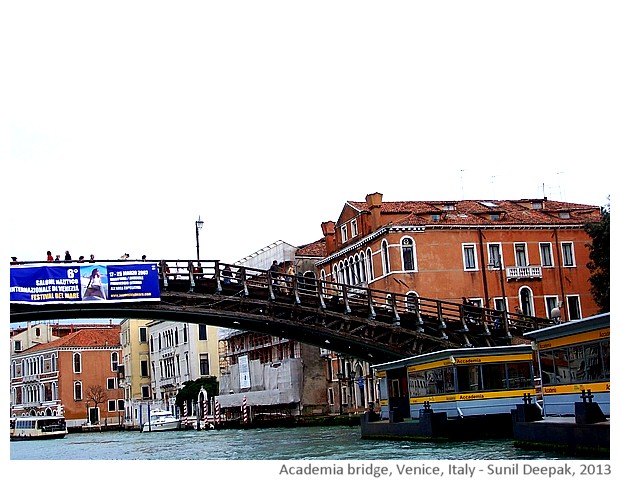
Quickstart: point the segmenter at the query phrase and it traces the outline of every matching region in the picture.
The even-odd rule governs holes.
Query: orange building
[[[562,320],[576,319],[596,314],[599,310],[590,293],[590,273],[586,265],[589,260],[588,244],[591,240],[582,225],[601,220],[600,207],[541,199],[490,201],[398,201],[384,202],[381,192],[366,195],[366,202],[349,201],[345,204],[337,221],[329,221],[322,224],[327,256],[316,264],[320,275],[325,280],[439,300],[459,302],[464,298],[479,306],[550,318],[554,309],[558,308]]]
[[[11,415],[34,414],[42,414],[61,411],[65,416],[68,428],[76,428],[86,424],[103,424],[112,425],[122,423],[124,408],[124,391],[118,385],[121,357],[120,328],[117,324],[98,328],[81,329],[50,342],[39,344],[23,350],[11,352]]]

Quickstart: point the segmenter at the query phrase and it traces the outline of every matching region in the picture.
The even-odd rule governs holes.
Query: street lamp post
[[[339,396],[338,394],[339,402],[339,413],[342,417],[343,413],[343,404],[342,391],[343,391],[342,387],[342,383],[344,375],[342,372],[338,372],[337,375],[339,390]]]
[[[198,219],[195,223],[196,231],[196,242],[197,260],[200,260],[199,247],[199,230],[203,228],[204,222],[200,219],[200,215]]]

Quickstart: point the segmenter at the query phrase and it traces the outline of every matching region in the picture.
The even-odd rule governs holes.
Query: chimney
[[[336,250],[335,231],[335,222],[332,221],[322,222],[321,226],[326,242],[326,254],[329,255]]]
[[[377,192],[366,195],[366,201],[369,211],[370,211],[371,229],[372,232],[376,231],[381,225],[380,217],[382,201],[382,194]]]

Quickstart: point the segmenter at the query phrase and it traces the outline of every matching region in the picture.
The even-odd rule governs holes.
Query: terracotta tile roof
[[[326,256],[326,241],[324,237],[314,242],[298,247],[296,252],[296,256],[301,256],[318,257],[322,258]]]
[[[523,199],[521,200],[484,200],[408,201],[382,202],[380,209],[381,214],[386,224],[399,225],[486,225],[509,225],[530,224],[547,225],[578,224],[600,220],[600,207],[596,206],[540,199]],[[366,202],[349,201],[348,204],[362,212],[369,211]],[[434,223],[427,217],[432,214],[441,214],[440,219]],[[571,212],[566,219],[560,216],[560,212]],[[543,208],[532,208],[533,203],[541,203]],[[493,213],[498,214],[499,218],[493,219],[489,216]],[[444,209],[445,205],[450,205],[452,209]]]
[[[71,333],[51,342],[36,345],[22,352],[24,353],[30,353],[42,350],[77,347],[81,348],[103,346],[116,347],[120,348],[120,326],[114,324],[114,326],[102,328],[84,329]]]

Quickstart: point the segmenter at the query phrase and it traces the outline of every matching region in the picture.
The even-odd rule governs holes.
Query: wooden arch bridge
[[[159,263],[160,301],[149,302],[40,304],[10,304],[10,323],[33,321],[87,318],[136,318],[187,322],[263,333],[299,341],[375,363],[390,361],[448,348],[504,345],[521,342],[522,334],[554,324],[551,320],[477,307],[467,307],[459,303],[419,297],[355,286],[224,263],[213,260],[197,262],[193,260],[164,260]]]

